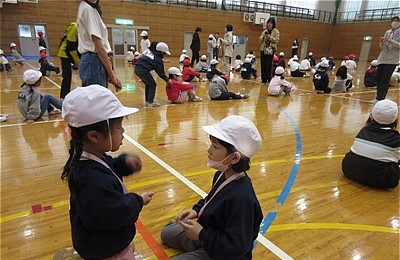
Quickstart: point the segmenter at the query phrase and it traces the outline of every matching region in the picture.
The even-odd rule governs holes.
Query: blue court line
[[[282,108],[276,103],[268,99],[264,96],[259,97],[265,99],[269,103],[276,107],[279,110],[287,117],[294,130],[296,142],[296,149],[294,159],[290,173],[290,174],[281,192],[276,201],[276,202],[282,205],[284,204],[297,177],[298,172],[300,167],[300,161],[302,157],[302,143],[300,133],[298,128],[295,122],[289,114]],[[278,211],[270,211],[267,215],[263,220],[260,226],[260,233],[264,235],[271,225],[278,214]],[[255,241],[254,246],[258,245]]]

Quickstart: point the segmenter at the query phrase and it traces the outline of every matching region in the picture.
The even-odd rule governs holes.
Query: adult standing
[[[378,67],[376,75],[377,85],[377,93],[376,98],[370,102],[375,103],[380,100],[384,100],[388,91],[391,76],[395,68],[399,61],[400,55],[399,48],[400,50],[400,25],[399,16],[396,16],[391,19],[391,29],[387,30],[383,37],[380,38],[380,45],[381,51],[378,57]]]
[[[95,84],[108,88],[108,81],[114,85],[117,91],[122,88],[121,83],[116,76],[111,66],[110,57],[113,54],[108,40],[108,34],[107,29],[101,17],[102,12],[99,4],[99,0],[82,0],[79,6],[77,19],[78,27],[78,51],[82,54],[80,63],[79,74],[82,81],[82,86],[87,86]]]
[[[225,26],[225,30],[226,32],[223,39],[221,39],[222,49],[223,60],[224,66],[224,73],[229,75],[229,71],[230,71],[229,67],[231,58],[233,54],[233,27],[230,23]]]
[[[292,56],[293,58],[296,54],[297,56],[298,50],[298,42],[297,38],[296,38],[293,43],[292,46]]]
[[[78,46],[78,42],[77,23],[73,22],[67,25],[65,29],[65,33],[61,41],[58,53],[59,58],[60,57],[62,69],[62,81],[60,93],[60,98],[64,99],[66,95],[70,92],[72,76],[71,62],[75,67],[79,67],[79,55],[77,50]]]
[[[203,30],[199,27],[196,27],[195,31],[193,34],[192,42],[190,46],[190,47],[192,51],[191,68],[195,64],[195,60],[197,62],[199,62],[199,52],[201,48],[201,44],[199,34]]]
[[[277,48],[277,44],[280,38],[280,33],[275,27],[276,25],[275,18],[271,17],[267,21],[267,29],[263,31],[259,39],[261,43],[260,49],[261,53],[260,52],[261,68],[261,73],[262,83],[268,83],[271,79],[273,74],[272,71],[273,65],[272,67],[272,62],[274,55],[274,53]]]
[[[39,47],[42,47],[47,48],[47,45],[43,37],[44,33],[41,31],[38,32],[39,40]]]

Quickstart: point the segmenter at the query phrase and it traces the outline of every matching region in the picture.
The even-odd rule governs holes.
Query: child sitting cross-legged
[[[229,78],[226,74],[221,76],[216,76],[212,81],[209,86],[209,90],[208,92],[211,99],[212,100],[227,100],[232,98],[233,99],[245,99],[249,98],[249,95],[247,94],[234,93],[229,91],[227,86],[229,82]]]
[[[191,63],[190,59],[185,59],[183,62],[183,68],[182,72],[183,76],[182,75],[182,80],[186,82],[190,82],[196,77],[197,77],[199,81],[206,81],[206,79],[201,79],[201,74],[193,69],[194,68],[190,67]]]
[[[252,75],[256,80],[258,78],[257,71],[255,67],[251,62],[251,58],[246,58],[241,68],[241,75],[243,79],[247,79],[247,80],[251,79]]]
[[[175,67],[172,67],[168,69],[168,70],[170,82],[166,84],[166,92],[169,100],[173,103],[183,103],[187,100],[187,96],[189,97],[188,100],[194,102],[199,102],[203,100],[203,99],[197,96],[194,90],[196,87],[196,85],[186,82],[181,82],[180,80],[180,76],[182,75],[179,69]]]
[[[289,82],[284,79],[284,75],[285,71],[284,67],[278,66],[275,71],[275,75],[271,80],[268,89],[269,95],[274,96],[280,96],[284,91],[285,95],[289,95],[293,93],[296,88]]]
[[[206,55],[202,55],[199,62],[196,64],[195,71],[199,72],[200,73],[207,73],[207,71],[209,67],[207,63],[207,59]]]

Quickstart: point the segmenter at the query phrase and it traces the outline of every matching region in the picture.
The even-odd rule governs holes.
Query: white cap
[[[284,56],[284,52],[280,52],[279,55],[280,56]]]
[[[213,58],[210,62],[211,65],[214,65],[219,63],[218,60],[214,59]]]
[[[163,42],[159,42],[156,46],[156,50],[159,51],[164,52],[169,55],[172,54],[169,51],[168,45],[167,44]]]
[[[308,55],[311,56],[314,54],[311,52],[310,51]]]
[[[18,46],[14,43],[12,43],[11,42],[10,47],[15,47]]]
[[[375,67],[378,66],[378,61],[376,60],[372,60],[371,63],[371,65]]]
[[[132,45],[132,47],[130,47],[130,49],[133,53],[135,50],[135,49]]]
[[[202,55],[200,59],[201,60],[207,60],[207,59],[206,55]]]
[[[209,38],[208,36],[209,40],[210,38],[214,38],[213,34],[209,34]]]
[[[321,60],[320,66],[325,68],[329,67],[329,62],[327,60],[323,60],[322,62]]]
[[[1,48],[0,50],[0,54],[4,54],[4,52]]]
[[[184,48],[182,51],[183,54],[186,54],[187,52],[186,48],[185,50]]]
[[[148,32],[146,31],[142,31],[140,34],[140,36],[148,36]]]
[[[283,67],[279,66],[278,66],[275,71],[276,76],[277,75],[280,75],[284,73],[284,71],[285,71]]]
[[[386,125],[395,122],[398,116],[398,106],[394,101],[388,100],[382,100],[377,102],[374,106],[372,110],[372,116],[373,118],[377,123]]]
[[[73,127],[80,127],[111,119],[122,117],[132,114],[138,111],[140,109],[126,107],[122,105],[115,95],[109,89],[97,84],[84,87],[79,87],[70,92],[64,99],[62,109],[62,117]]]
[[[140,54],[140,53],[136,51],[134,54],[134,56],[139,56]]]
[[[298,56],[296,55],[294,55],[293,58],[293,60],[298,60]]]
[[[180,70],[176,67],[171,67],[168,69],[168,73],[173,75],[177,75],[181,76],[182,74]]]
[[[42,73],[39,71],[31,69],[30,69],[26,71],[25,71],[23,75],[23,80],[26,84],[30,85],[34,85],[42,76]]]
[[[251,121],[244,117],[235,115],[232,115],[225,118],[216,124],[207,126],[203,126],[203,130],[212,136],[228,143],[232,145],[241,153],[250,159],[260,149],[262,144],[262,140],[259,132],[255,125]]]
[[[244,61],[244,63],[251,63],[251,58],[246,58]]]
[[[322,61],[324,61],[328,59],[326,57],[322,57],[321,60]]]
[[[42,46],[39,47],[39,52],[43,50],[46,50],[46,48]]]

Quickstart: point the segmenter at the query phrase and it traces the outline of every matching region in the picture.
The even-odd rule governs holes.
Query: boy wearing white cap
[[[399,132],[395,130],[398,122],[398,106],[395,102],[388,100],[383,100],[377,102],[374,106],[365,126],[359,131],[351,148],[342,161],[342,169],[345,176],[355,181],[365,185],[377,188],[394,188],[398,186],[400,175],[400,136]]]
[[[252,259],[253,242],[257,238],[263,215],[250,178],[246,172],[250,169],[250,158],[261,148],[262,142],[260,134],[255,125],[249,120],[241,116],[232,115],[225,118],[216,124],[202,127],[204,131],[209,134],[211,144],[208,150],[208,166],[217,170],[213,178],[213,185],[208,195],[190,209],[181,211],[176,217],[175,221],[170,221],[161,232],[161,239],[166,245],[186,252],[179,255],[173,259]]]
[[[329,86],[329,77],[326,71],[328,69],[329,65],[328,60],[323,60],[325,61],[320,62],[320,65],[318,69],[314,75],[313,78],[314,92],[318,94],[330,93],[331,92],[331,88],[327,87]]]
[[[168,69],[168,70],[170,82],[166,84],[166,92],[169,100],[173,103],[174,103],[178,104],[183,103],[187,100],[187,96],[189,96],[189,101],[195,102],[199,102],[203,100],[203,99],[197,96],[194,90],[197,86],[193,84],[186,82],[184,82],[180,81],[180,76],[182,76],[182,74],[179,69],[175,67],[172,67]]]
[[[269,95],[274,96],[280,96],[284,91],[285,95],[289,95],[293,93],[296,88],[289,82],[284,79],[284,73],[285,71],[283,67],[279,66],[278,66],[275,71],[275,75],[271,80],[269,85],[268,88]]]
[[[42,117],[45,113],[47,111],[49,115],[61,113],[62,101],[56,98],[50,94],[44,94],[37,90],[41,83],[42,76],[42,72],[35,70],[31,69],[24,72],[23,77],[24,84],[22,85],[18,95],[17,102],[18,107],[19,111],[22,115],[27,121],[27,123],[33,123],[37,119]],[[53,108],[56,107],[57,109]]]
[[[251,79],[252,75],[256,80],[258,77],[257,70],[253,64],[251,62],[251,58],[249,57],[247,58],[246,58],[241,68],[240,74],[241,72],[241,77],[248,80]]]
[[[17,45],[15,43],[11,43],[10,46],[12,57],[13,61],[17,64],[21,65],[22,66],[24,64],[25,60],[17,50]]]
[[[68,122],[71,132],[71,139],[69,152],[70,156],[67,161],[62,172],[61,179],[67,182],[70,192],[70,219],[73,247],[82,259],[135,259],[134,254],[135,247],[133,240],[136,233],[135,224],[144,205],[149,204],[155,192],[149,191],[140,194],[129,192],[123,182],[123,177],[131,175],[142,168],[140,157],[134,154],[124,153],[117,157],[113,157],[105,154],[109,151],[113,152],[117,151],[122,143],[124,130],[122,123],[124,117],[137,112],[137,108],[124,107],[111,91],[99,85],[91,85],[86,87],[78,87],[68,94],[64,100],[62,117]]]
[[[210,66],[207,71],[206,76],[206,77],[208,80],[212,80],[216,75],[219,76],[225,75],[221,71],[217,69],[217,66],[219,62],[215,59],[212,59],[210,62]]]
[[[208,60],[211,61],[214,57],[215,59],[214,54],[214,48],[216,48],[216,41],[213,35],[211,33],[208,38],[207,47],[207,52]]]
[[[195,71],[199,72],[200,73],[206,73],[209,67],[207,63],[207,59],[206,55],[202,55],[200,58],[200,61],[196,64]]]

